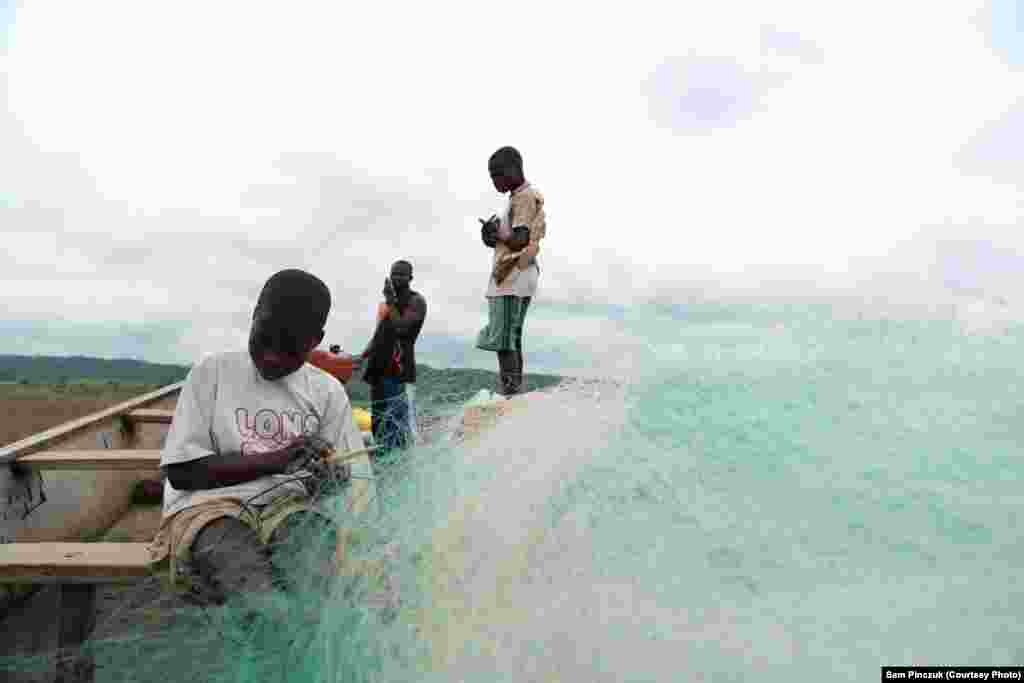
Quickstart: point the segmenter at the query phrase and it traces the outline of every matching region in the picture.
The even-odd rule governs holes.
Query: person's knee
[[[192,545],[192,552],[195,557],[216,555],[231,551],[249,548],[253,546],[259,546],[259,538],[255,531],[248,525],[236,518],[224,516],[214,520],[204,525],[195,538]]]
[[[270,577],[265,550],[256,531],[240,520],[230,517],[223,517],[206,524],[196,536],[191,548],[192,561],[202,578],[207,581],[225,597],[244,592],[265,590],[270,587]]]

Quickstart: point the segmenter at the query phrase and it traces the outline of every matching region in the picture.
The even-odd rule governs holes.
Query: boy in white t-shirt
[[[537,290],[539,279],[538,256],[541,240],[545,238],[547,229],[543,195],[526,180],[523,170],[523,160],[519,151],[511,147],[502,147],[489,158],[488,168],[496,191],[509,194],[508,206],[503,216],[483,223],[482,236],[486,245],[493,250],[491,274],[486,295],[488,302],[488,324],[478,334],[476,348],[497,353],[499,372],[499,393],[507,397],[521,392],[524,378],[523,331],[526,314]],[[492,238],[494,221],[499,222]]]
[[[344,472],[324,466],[322,456],[331,451],[350,452],[364,447],[345,390],[338,380],[306,363],[308,355],[322,340],[331,302],[329,290],[321,280],[301,270],[284,270],[271,277],[262,290],[253,315],[248,351],[230,352],[206,357],[192,368],[181,391],[160,462],[166,476],[162,525],[153,544],[154,560],[170,557],[172,576],[188,578],[217,603],[244,591],[266,592],[294,577],[292,565],[315,562],[325,573],[333,556],[336,530],[332,521],[312,505],[317,482],[326,476],[344,476]],[[309,536],[295,533],[302,524],[318,524],[323,543],[315,560],[308,557],[310,548],[293,547]]]

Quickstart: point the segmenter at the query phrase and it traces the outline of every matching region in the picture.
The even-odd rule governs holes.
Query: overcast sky
[[[894,273],[954,291],[978,292],[1015,301],[1023,269],[1020,226],[1024,181],[1024,13],[1019,2],[758,2],[589,4],[584,12],[564,3],[398,3],[62,2],[35,0],[16,6],[0,1],[0,69],[5,105],[0,112],[0,222],[4,235],[0,352],[132,356],[179,363],[243,343],[255,297],[267,276],[284,267],[305,267],[328,282],[335,299],[326,341],[362,348],[368,338],[384,274],[394,259],[409,258],[430,308],[420,347],[427,362],[491,366],[492,355],[472,350],[471,339],[484,321],[489,252],[480,244],[477,219],[502,208],[486,174],[487,156],[500,145],[516,145],[524,154],[527,175],[547,196],[549,233],[542,250],[541,290],[527,327],[528,345],[555,370],[574,349],[601,343],[606,306],[689,301],[705,295],[869,288]]]

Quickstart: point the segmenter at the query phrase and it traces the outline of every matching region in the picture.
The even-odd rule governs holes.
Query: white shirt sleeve
[[[189,373],[181,390],[176,405],[174,414],[161,455],[161,467],[173,464],[188,462],[212,455],[216,452],[212,436],[213,418],[217,384],[217,371],[215,359],[206,359],[195,365]]]

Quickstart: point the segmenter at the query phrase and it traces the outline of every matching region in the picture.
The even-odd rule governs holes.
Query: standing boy
[[[482,232],[485,245],[494,249],[491,275],[487,292],[489,315],[488,325],[478,334],[477,348],[497,353],[499,369],[499,393],[504,396],[511,396],[521,392],[524,369],[522,346],[523,327],[528,307],[537,290],[539,275],[538,256],[540,241],[547,234],[543,195],[526,180],[523,171],[523,161],[519,152],[511,147],[502,147],[491,156],[488,164],[490,176],[497,192],[509,194],[509,203],[503,215],[483,224]]]
[[[415,414],[411,389],[415,385],[416,377],[415,343],[424,323],[427,305],[424,297],[410,287],[413,277],[413,267],[408,261],[400,260],[393,264],[383,290],[385,301],[379,308],[377,328],[369,346],[363,354],[367,368],[363,378],[371,387],[372,428],[375,441],[384,451],[410,446],[415,430],[410,426]]]

